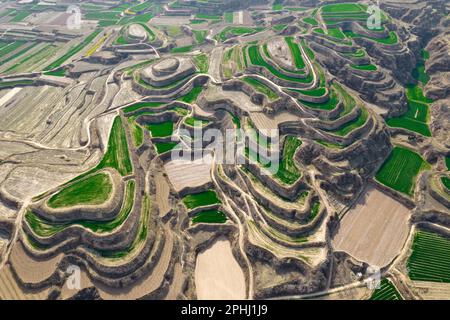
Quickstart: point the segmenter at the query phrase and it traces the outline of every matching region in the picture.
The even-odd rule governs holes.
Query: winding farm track
[[[247,265],[248,271],[247,269],[248,275],[248,292],[247,299],[253,299],[254,293],[254,283],[253,268],[251,263],[245,251],[245,234],[244,227],[239,217],[233,209],[229,203],[230,199],[226,196],[217,180],[216,176],[217,172],[216,167],[215,154],[214,156],[212,168],[212,178],[213,182],[216,187],[216,190],[220,190],[222,196],[225,203],[223,205],[226,209],[233,217],[238,226],[239,234],[238,242],[241,254]]]
[[[29,204],[30,204],[31,199],[26,199],[23,203],[18,213],[14,223],[15,226],[13,235],[1,262],[0,265],[0,272],[1,272],[6,263],[9,259],[9,257],[14,246],[19,236],[19,234],[22,228],[22,225],[23,217]]]

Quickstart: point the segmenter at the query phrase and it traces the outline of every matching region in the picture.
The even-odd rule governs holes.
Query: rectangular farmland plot
[[[412,247],[412,253],[408,260],[407,265],[409,271],[408,275],[412,280],[450,283],[450,240],[434,233],[422,231],[418,231],[415,235]]]
[[[420,155],[408,149],[400,147],[395,147],[376,175],[376,180],[385,185],[393,189],[411,196],[413,195],[414,188],[417,176],[420,171],[429,167],[428,163],[422,159]]]
[[[148,124],[146,127],[151,133],[152,137],[164,137],[171,136],[173,132],[174,123],[170,121],[165,122]]]
[[[188,209],[193,209],[198,207],[203,206],[214,204],[220,204],[221,202],[216,193],[214,190],[209,190],[204,192],[193,194],[187,195],[187,196],[183,198],[183,202]]]
[[[394,285],[391,281],[387,279],[383,279],[380,284],[380,287],[374,291],[370,299],[371,300],[403,300],[402,296],[400,294]]]

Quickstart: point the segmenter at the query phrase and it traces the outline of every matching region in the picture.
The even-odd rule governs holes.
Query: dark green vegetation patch
[[[274,100],[278,98],[278,94],[270,88],[257,79],[250,77],[243,77],[242,80],[247,83],[251,86],[257,91],[265,95],[270,99],[268,100]]]
[[[129,180],[126,186],[125,198],[121,209],[117,216],[113,219],[108,221],[79,220],[68,223],[53,223],[45,220],[39,217],[30,211],[26,212],[25,218],[27,222],[36,234],[42,237],[47,237],[57,233],[72,225],[79,225],[97,233],[103,233],[110,232],[122,225],[129,215],[133,206],[135,189],[135,180]]]
[[[275,176],[277,178],[284,183],[289,185],[295,182],[300,178],[301,174],[300,170],[296,166],[294,158],[295,153],[302,143],[299,139],[293,136],[287,136],[285,140],[283,149],[282,158],[280,163],[279,168]]]
[[[68,207],[78,205],[96,205],[101,204],[108,200],[111,194],[113,187],[109,175],[104,173],[99,173],[79,181],[78,181],[62,190],[49,199],[48,205],[53,208]]]
[[[129,156],[129,152],[128,145],[124,128],[120,117],[116,117],[113,123],[111,131],[110,138],[108,144],[108,148],[103,158],[97,167],[99,169],[109,167],[117,169],[122,176],[129,175],[132,171],[132,166],[131,161]]]
[[[202,206],[210,205],[215,204],[220,204],[221,202],[216,193],[214,190],[207,190],[207,191],[199,193],[187,195],[182,200],[185,206],[189,209],[193,209]]]
[[[163,121],[165,122],[157,123],[146,124],[147,129],[151,132],[152,137],[167,137],[172,135],[174,127],[174,123],[171,121]]]
[[[418,231],[415,235],[412,247],[412,253],[408,260],[407,265],[409,272],[409,276],[412,280],[450,283],[450,240],[434,233],[422,231]]]
[[[413,195],[417,176],[419,172],[430,168],[430,165],[418,154],[408,149],[401,147],[395,147],[376,175],[376,180],[385,185],[393,189],[411,196]]]
[[[198,213],[192,218],[192,222],[195,224],[196,223],[225,223],[227,220],[226,216],[222,211],[216,210],[205,210],[207,211],[202,211]]]
[[[422,88],[417,85],[412,85],[407,87],[406,93],[408,104],[408,109],[406,113],[398,117],[390,118],[386,122],[389,126],[403,128],[420,134],[427,137],[431,137],[431,132],[427,123],[429,118],[429,107],[428,103],[432,101],[426,98],[423,94]]]
[[[371,300],[403,300],[402,296],[400,294],[394,285],[390,280],[386,279],[382,279],[380,283],[380,287],[374,290],[374,291],[370,299]]]

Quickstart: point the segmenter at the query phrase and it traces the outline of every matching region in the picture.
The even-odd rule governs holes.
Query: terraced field
[[[299,7],[292,1],[227,1],[209,0],[76,2],[83,14],[80,28],[71,29],[67,24],[69,2],[1,2],[0,11],[0,299],[58,299],[99,297],[103,299],[286,299],[290,300],[323,298],[389,300],[448,296],[450,244],[446,237],[422,229],[444,230],[448,225],[449,160],[446,98],[446,19],[443,1],[390,1],[381,5],[380,15],[369,2],[303,2]],[[381,287],[375,291],[362,286],[367,265],[383,268]],[[67,265],[81,266],[81,288],[70,290],[64,284]],[[417,231],[410,250],[405,247],[412,229]]]
[[[55,208],[72,206],[77,205],[93,205],[100,204],[106,201],[110,196],[112,189],[111,181],[108,175],[103,173],[99,173],[76,182],[53,196],[48,202],[50,207]]]
[[[394,147],[394,148],[386,161],[381,167],[376,176],[377,181],[382,183],[393,189],[411,196],[414,194],[415,181],[420,171],[429,169],[430,168],[429,164],[416,153],[408,149],[400,147]]]
[[[278,98],[278,94],[268,87],[262,83],[257,79],[248,77],[245,77],[241,79],[250,85],[257,91],[261,93],[266,95],[270,100],[274,100]]]
[[[221,203],[221,201],[214,190],[209,190],[207,191],[188,195],[182,199],[185,206],[189,209],[193,209],[198,207]]]
[[[84,41],[77,45],[71,48],[69,51],[47,66],[44,70],[47,71],[60,67],[63,64],[70,58],[82,50],[89,44],[102,32],[102,28],[98,28],[84,39]]]
[[[132,180],[127,183],[125,198],[123,206],[117,216],[112,220],[104,222],[84,220],[73,221],[69,223],[56,223],[43,219],[39,217],[31,211],[27,211],[25,218],[27,222],[36,234],[42,237],[46,237],[51,236],[57,233],[72,225],[79,225],[84,227],[97,233],[106,233],[111,232],[123,224],[128,217],[132,209],[135,190],[135,182]]]
[[[294,161],[294,155],[298,148],[301,146],[302,142],[297,138],[292,136],[287,136],[284,144],[282,158],[280,163],[280,167],[276,173],[275,177],[284,183],[289,184],[293,183],[300,178],[301,174]]]
[[[128,144],[125,133],[121,118],[120,117],[116,117],[113,123],[108,144],[108,147],[106,152],[96,169],[100,169],[104,168],[109,167],[117,169],[120,174],[125,176],[132,172],[132,166],[129,154]]]
[[[151,133],[153,138],[154,137],[166,137],[171,136],[173,132],[174,124],[172,121],[167,121],[165,122],[148,124],[146,127]]]
[[[225,41],[230,38],[233,37],[252,34],[262,31],[265,28],[258,27],[254,28],[250,27],[241,27],[229,26],[225,28],[224,28],[220,33],[216,35],[216,39],[221,41]]]
[[[192,222],[195,224],[196,223],[223,223],[227,221],[226,215],[222,212],[218,210],[205,210],[207,211],[202,211],[198,213],[192,218]]]

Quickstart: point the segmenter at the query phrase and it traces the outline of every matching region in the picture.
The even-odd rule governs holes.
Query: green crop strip
[[[318,143],[328,148],[335,149],[343,149],[344,147],[344,146],[334,143],[333,143],[318,139],[319,140],[314,140]]]
[[[123,111],[125,113],[130,113],[143,108],[151,108],[158,107],[164,104],[164,102],[139,102],[137,103],[136,103],[124,108]]]
[[[56,76],[63,77],[67,74],[66,73],[65,69],[59,69],[61,70],[51,71],[44,72],[44,75]]]
[[[406,94],[408,102],[408,109],[406,113],[398,117],[387,119],[386,123],[391,127],[398,127],[413,131],[427,137],[431,137],[431,132],[429,128],[427,123],[429,118],[429,107],[428,105],[432,100],[426,98],[423,94],[422,88],[416,85],[414,86],[408,86],[406,90]]]
[[[154,144],[159,155],[160,154],[161,154],[169,151],[177,147],[178,143],[174,142],[158,142]]]
[[[296,11],[299,12],[308,10],[308,8],[300,7],[285,7],[286,10],[296,12]]]
[[[53,51],[57,48],[51,45],[46,45],[37,51],[32,54],[27,55],[26,57],[7,69],[5,72],[6,73],[16,70],[27,62],[31,60],[36,61],[40,61],[40,58],[45,58],[48,54],[48,53]]]
[[[74,183],[59,192],[49,199],[48,204],[51,208],[55,208],[68,207],[78,205],[96,205],[104,203],[110,196],[113,188],[111,180],[108,174],[100,173]]]
[[[315,29],[314,27],[313,32],[324,35],[325,33],[325,32],[322,28],[318,27],[316,28]]]
[[[377,67],[376,66],[372,64],[360,65],[355,65],[353,64],[349,66],[354,69],[368,71],[376,71],[377,69]]]
[[[415,235],[412,247],[412,253],[408,260],[407,265],[409,271],[408,274],[411,280],[439,282],[450,283],[450,240],[434,233],[422,231],[418,231]]]
[[[32,44],[8,57],[0,62],[0,66],[7,63],[8,62],[21,56],[27,52],[31,49],[35,47],[38,43],[32,43]]]
[[[423,170],[428,170],[430,166],[420,155],[408,149],[401,147],[395,147],[390,154],[379,170],[376,175],[376,180],[385,185],[393,189],[408,195],[412,196],[413,194],[417,175]]]
[[[308,218],[309,221],[313,221],[318,214],[320,209],[320,202],[318,201],[314,201],[312,205],[311,204],[311,209],[310,214]]]
[[[294,60],[295,67],[298,69],[302,69],[306,66],[305,65],[301,52],[301,51],[297,43],[294,42],[293,37],[285,37],[285,40],[289,46],[292,57]]]
[[[0,57],[3,57],[16,50],[22,46],[27,42],[23,41],[15,41],[6,44],[1,47],[0,52]]]
[[[277,32],[284,30],[287,26],[286,24],[278,24],[273,26],[272,25],[272,29]]]
[[[275,100],[279,97],[277,93],[267,86],[257,79],[249,77],[243,77],[242,80],[247,83],[257,91],[265,95],[270,99],[268,100]]]
[[[114,121],[112,126],[110,138],[108,144],[108,148],[102,160],[96,168],[97,170],[102,168],[109,167],[117,169],[122,176],[129,175],[132,171],[132,167],[130,158],[129,153],[127,141],[121,118],[117,116]]]
[[[333,83],[333,88],[337,91],[340,96],[342,101],[343,101],[344,107],[342,111],[339,116],[340,117],[341,117],[349,113],[356,106],[356,102],[354,98],[342,87],[337,83]]]
[[[174,123],[171,121],[164,121],[166,122],[146,124],[146,128],[151,132],[152,137],[167,137],[172,135],[174,127]]]
[[[358,12],[366,12],[367,8],[367,5],[365,5],[354,3],[340,3],[338,4],[332,4],[326,5],[321,8],[321,12],[324,13],[339,13]]]
[[[429,52],[423,49],[421,51],[421,58],[417,63],[416,67],[412,72],[412,76],[418,81],[425,85],[429,82],[430,78],[430,76],[426,74],[425,67],[425,61],[429,59]]]
[[[322,96],[326,94],[326,89],[323,87],[319,87],[311,90],[302,90],[290,89],[290,91],[298,92],[304,95],[318,97]]]
[[[259,50],[258,46],[253,45],[248,48],[248,54],[250,58],[251,63],[254,65],[260,66],[265,68],[271,73],[275,76],[281,79],[293,82],[304,83],[310,83],[312,80],[312,76],[310,72],[305,78],[297,78],[291,77],[281,73],[274,67],[266,62],[262,57],[259,51]]]
[[[354,58],[364,57],[365,55],[366,54],[364,49],[361,48],[357,50],[353,53],[342,53],[342,55],[350,57],[356,57]]]
[[[185,123],[190,126],[194,127],[199,125],[199,127],[202,127],[208,124],[209,122],[210,121],[200,119],[193,117],[188,117],[185,119]]]
[[[81,179],[88,175],[105,168],[115,168],[123,177],[132,173],[132,166],[129,154],[128,145],[124,128],[120,116],[118,116],[114,119],[108,143],[108,147],[102,159],[96,167],[84,173],[73,179],[64,185]],[[35,199],[39,199],[46,194],[45,193],[34,198]]]
[[[195,24],[193,25],[198,24],[206,23],[208,22],[207,20],[195,19],[191,19],[190,22],[190,24]]]
[[[341,136],[345,136],[351,132],[352,131],[364,125],[366,122],[368,118],[368,112],[365,108],[361,108],[361,112],[359,116],[352,120],[346,123],[340,128],[337,130],[329,131],[336,135]]]
[[[0,82],[0,88],[17,87],[15,86],[26,85],[30,85],[34,84],[34,81],[32,80],[16,80],[18,81]]]
[[[380,283],[380,287],[374,290],[370,299],[371,300],[403,300],[402,296],[400,294],[392,282],[387,279],[383,279]]]
[[[445,187],[446,189],[450,190],[450,178],[448,177],[442,177],[441,179],[442,183]]]
[[[68,52],[46,67],[44,70],[47,71],[54,69],[60,66],[68,59],[80,51],[86,46],[94,40],[94,38],[103,30],[100,28],[98,28],[88,36],[79,44],[71,48]]]
[[[207,30],[192,30],[192,31],[194,35],[195,41],[196,39],[197,44],[201,44],[204,43],[208,32]]]
[[[379,38],[371,37],[359,34],[356,34],[350,31],[344,31],[344,33],[347,37],[356,38],[364,38],[372,40],[383,44],[390,45],[398,43],[398,39],[397,35],[394,31],[390,31],[389,34],[390,35],[386,38]]]
[[[273,2],[272,9],[274,11],[279,11],[283,9],[283,0],[276,0]]]
[[[253,34],[261,31],[265,29],[261,27],[242,27],[228,26],[223,30],[219,33],[219,34],[215,36],[216,40],[222,41],[222,42],[227,40],[228,38],[247,34]]]
[[[302,39],[301,42],[303,48],[307,55],[309,59],[313,60],[315,59],[315,55],[314,53],[307,45],[304,39]]]
[[[133,142],[136,148],[142,145],[144,138],[144,133],[142,127],[138,124],[136,123],[134,118],[129,118],[128,121],[131,132],[133,138]]]
[[[218,15],[214,15],[202,14],[200,13],[196,15],[196,19],[200,19],[213,20],[218,20],[222,18],[222,17]]]
[[[148,13],[139,14],[129,17],[122,17],[117,24],[124,25],[135,23],[146,23],[153,18],[154,14],[150,12],[146,12]]]
[[[233,23],[234,19],[234,15],[233,12],[225,12],[224,15],[224,19],[226,23]]]
[[[216,204],[220,204],[221,202],[216,193],[214,190],[207,190],[207,191],[199,193],[187,195],[182,200],[187,209],[193,209],[198,207]]]
[[[299,100],[300,103],[310,108],[315,109],[328,110],[332,110],[336,107],[339,102],[339,98],[338,97],[334,91],[331,91],[330,95],[327,101],[320,103],[309,102],[301,100]]]
[[[306,17],[302,19],[302,21],[313,26],[318,26],[318,21],[315,19],[311,17]]]
[[[209,60],[207,55],[205,54],[201,54],[196,56],[193,58],[195,64],[197,68],[200,73],[207,73],[209,68]]]
[[[216,210],[205,210],[207,211],[202,211],[198,213],[191,219],[194,224],[199,223],[225,223],[227,220],[226,216],[222,211]]]
[[[171,49],[170,53],[186,53],[192,51],[194,47],[194,45],[187,45],[189,46],[178,47]]]
[[[287,136],[284,144],[282,158],[279,168],[275,175],[279,180],[288,185],[290,185],[298,180],[301,176],[301,172],[297,167],[294,160],[294,156],[297,149],[301,146],[302,142],[298,138],[291,136]]]
[[[195,86],[190,92],[176,100],[181,101],[190,104],[196,101],[200,93],[202,92],[203,88],[202,86]]]
[[[72,225],[79,225],[97,233],[103,233],[110,232],[122,225],[129,215],[133,206],[135,189],[135,180],[129,180],[126,186],[125,198],[121,210],[115,218],[109,221],[79,220],[73,221],[69,223],[53,223],[43,219],[34,214],[33,212],[29,211],[25,214],[25,219],[32,229],[34,233],[41,237],[49,237],[59,232]]]
[[[327,30],[328,32],[326,33],[330,36],[341,40],[346,38],[345,34],[343,33],[339,27],[328,27]]]
[[[22,21],[30,15],[33,13],[30,11],[19,11],[21,12],[17,12],[17,14],[9,21],[12,22],[20,22]]]

